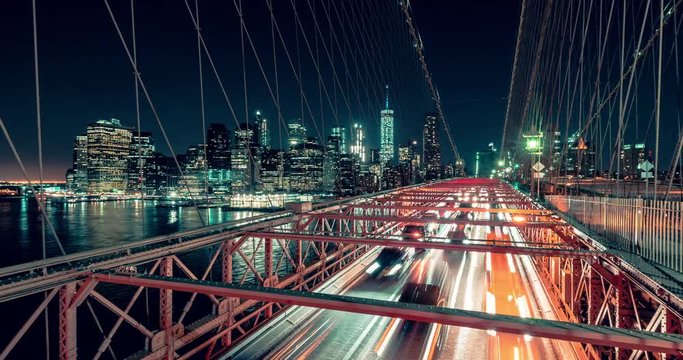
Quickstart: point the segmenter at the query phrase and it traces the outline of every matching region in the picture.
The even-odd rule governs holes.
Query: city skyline
[[[436,130],[438,123],[432,113],[425,114],[425,133],[422,157],[417,154],[418,140],[409,140],[409,153],[401,149],[398,165],[393,160],[393,148],[404,149],[393,141],[393,113],[390,109],[387,91],[384,108],[380,111],[383,128],[379,141],[382,147],[368,149],[368,140],[363,123],[356,122],[350,132],[351,146],[347,149],[346,142],[347,132],[345,128],[331,127],[326,142],[316,139],[298,118],[287,123],[287,143],[283,149],[271,146],[269,120],[258,110],[254,111],[253,121],[241,123],[233,130],[220,123],[208,123],[201,142],[192,144],[183,152],[174,152],[168,155],[158,150],[153,133],[129,127],[119,119],[97,120],[89,124],[84,132],[73,137],[72,166],[65,171],[66,191],[72,195],[93,195],[124,194],[157,197],[176,197],[221,196],[255,191],[276,192],[357,194],[416,184],[423,178],[430,180],[453,176],[451,168],[441,163],[440,145]],[[426,159],[426,168],[422,167],[421,157]]]
[[[98,3],[78,2],[64,6],[39,1],[37,15],[40,46],[41,94],[44,129],[52,135],[44,138],[44,148],[55,149],[45,155],[45,178],[60,179],[70,162],[71,152],[62,145],[93,120],[117,118],[128,124],[136,123],[133,77],[123,49],[115,36],[111,21]],[[425,112],[433,111],[430,97],[426,94],[421,75],[416,71],[383,76],[375,86],[378,91],[357,89],[360,94],[349,93],[345,101],[338,88],[335,107],[333,78],[325,78],[331,101],[336,110],[331,112],[325,92],[319,100],[314,67],[303,43],[301,59],[306,81],[303,86],[309,101],[302,106],[296,81],[292,76],[283,49],[278,49],[280,80],[280,112],[275,106],[252,55],[247,52],[247,85],[249,92],[245,109],[240,58],[232,58],[220,45],[225,41],[239,43],[239,28],[225,29],[224,18],[216,15],[233,13],[232,4],[201,3],[203,36],[213,54],[239,123],[260,109],[271,122],[271,140],[274,145],[286,140],[282,120],[300,118],[315,132],[311,115],[319,122],[351,129],[354,122],[363,122],[368,132],[369,148],[379,147],[380,124],[377,113],[384,104],[384,86],[389,83],[396,121],[396,144],[408,141],[413,133],[421,132],[421,119]],[[182,3],[169,5],[160,17],[147,3],[139,2],[136,16],[139,20],[140,68],[174,151],[182,152],[202,134],[196,59],[196,35]],[[440,89],[454,138],[463,142],[463,158],[477,142],[462,134],[470,129],[469,120],[475,114],[472,99],[485,98],[484,102],[492,103],[489,123],[497,129],[502,127],[495,119],[504,112],[504,100],[508,85],[502,79],[507,72],[511,48],[506,46],[485,47],[475,62],[456,56],[457,65],[443,59],[441,54],[452,53],[451,47],[443,48],[434,46],[427,50],[434,57],[433,72],[443,79]],[[0,5],[0,41],[17,49],[11,57],[3,57],[4,68],[15,69],[3,79],[4,85],[0,87],[0,113],[13,137],[35,139],[35,122],[26,119],[35,117],[34,89],[31,84],[32,62],[30,16],[30,4],[12,0]],[[442,3],[437,6],[413,4],[418,18],[431,19],[420,26],[425,42],[436,44],[445,38],[444,31],[455,25],[457,33],[478,25],[453,21],[453,16],[469,21],[455,4]],[[232,127],[236,126],[232,113],[226,109],[222,94],[205,59],[205,122],[221,122]],[[493,66],[501,76],[497,90],[483,89],[471,68],[496,63],[505,58],[505,66]],[[0,159],[0,179],[21,180],[22,176],[13,158],[3,155]],[[37,155],[35,147],[19,144],[18,148],[33,180],[37,178]],[[141,127],[160,135],[160,130],[145,100],[141,98]],[[66,44],[84,38],[92,45],[92,57],[84,58]],[[515,18],[495,15],[500,18],[498,24],[508,35],[506,42],[513,45]],[[130,24],[126,17],[128,4],[112,1],[112,5],[126,32]],[[252,36],[262,42],[270,41],[270,28],[253,26]],[[265,9],[263,2],[245,2],[247,18]],[[475,85],[476,93],[465,92],[453,81],[456,77]],[[468,10],[490,15],[490,5],[467,4]],[[400,54],[386,53],[400,59],[414,56],[407,45]],[[285,42],[294,46],[295,38],[291,32],[284,32]],[[79,11],[97,14],[90,18],[72,18]],[[291,10],[283,4],[275,7],[276,16]],[[5,141],[0,141],[0,153],[10,155]],[[164,140],[158,144],[159,151],[170,152]],[[499,37],[487,31],[481,35],[492,40]],[[347,102],[352,108],[364,108],[348,115]],[[515,4],[505,4],[513,12],[518,10]],[[465,45],[472,42],[468,39],[456,39]],[[267,49],[258,47],[265,59]],[[100,81],[94,82],[92,74],[100,76]],[[444,157],[452,157],[452,152],[444,152]],[[80,31],[84,28],[90,29],[86,35]],[[506,56],[491,55],[504,52]]]

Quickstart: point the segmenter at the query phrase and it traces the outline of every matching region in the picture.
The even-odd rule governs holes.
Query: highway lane
[[[432,324],[411,323],[403,320],[334,311],[318,311],[263,356],[274,359],[469,359],[473,358],[508,359],[542,359],[558,357],[558,345],[551,341],[497,333],[489,331]],[[398,301],[404,287],[408,282],[435,284],[441,287],[439,305],[470,310],[487,311],[520,316],[534,316],[539,312],[531,298],[537,295],[524,283],[521,274],[524,270],[519,257],[503,254],[491,254],[434,250],[429,250],[415,256],[414,260],[403,269],[395,279],[374,279],[365,274],[359,276],[341,291],[345,295]],[[474,226],[469,233],[469,238],[486,239],[488,233],[494,230],[483,226]],[[448,226],[440,226],[437,237],[447,237],[452,228]],[[475,218],[484,220],[490,217],[490,213],[478,213]]]

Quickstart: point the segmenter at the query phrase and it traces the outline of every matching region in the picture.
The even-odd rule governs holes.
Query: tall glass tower
[[[425,167],[425,180],[435,180],[440,178],[441,162],[440,144],[437,129],[437,122],[439,115],[436,113],[429,113],[425,115],[425,120],[423,134],[423,156]]]
[[[381,124],[380,135],[380,157],[382,165],[384,165],[388,162],[393,162],[394,158],[394,111],[389,106],[389,101],[388,84],[385,88],[385,108],[380,111],[380,120]]]
[[[259,127],[260,145],[265,150],[269,150],[271,147],[271,139],[270,132],[268,126],[268,121],[261,115],[260,111],[256,110],[256,116],[255,120]]]
[[[364,163],[366,162],[365,132],[365,130],[361,123],[354,123],[353,125],[352,138],[351,153],[357,158],[359,162]]]

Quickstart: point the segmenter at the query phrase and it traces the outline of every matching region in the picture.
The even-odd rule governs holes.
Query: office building
[[[132,136],[131,130],[122,126],[118,118],[109,120],[100,120],[89,125],[86,130],[87,142],[87,169],[88,193],[92,194],[113,193],[121,193],[126,191],[128,183],[128,158]]]
[[[305,193],[319,192],[323,190],[323,169],[324,158],[323,149],[314,138],[309,137],[302,143],[291,147],[287,154],[285,169],[285,173],[289,182],[289,189],[293,192],[307,192]]]
[[[380,151],[381,163],[385,166],[388,162],[393,164],[394,158],[394,111],[389,106],[389,101],[388,84],[385,89],[385,108],[380,111]]]
[[[342,127],[333,127],[330,135],[338,139],[339,143],[339,153],[342,154],[348,154],[349,152],[347,141],[346,132],[346,128]]]
[[[278,149],[272,149],[263,151],[261,158],[261,164],[260,175],[261,183],[265,192],[272,192],[283,191],[287,189],[287,179],[284,174],[285,170],[285,152]]]
[[[263,150],[267,150],[271,149],[271,137],[267,119],[262,116],[260,112],[257,109],[256,113],[255,122],[258,124],[259,128],[260,144]]]
[[[290,149],[304,143],[307,135],[307,129],[300,123],[300,119],[295,122],[288,123],[288,131],[289,143]]]
[[[88,189],[88,181],[87,166],[88,162],[87,143],[87,135],[83,134],[75,137],[73,146],[72,167],[67,172],[67,187],[71,192],[79,194],[87,193]]]
[[[641,179],[641,171],[638,167],[639,164],[647,160],[654,164],[652,150],[646,147],[644,143],[637,143],[635,144],[624,144],[620,155],[621,157],[621,176],[626,179]]]
[[[425,180],[435,180],[439,178],[441,171],[441,150],[437,128],[437,123],[439,119],[439,115],[436,113],[429,113],[425,115],[423,135],[423,155],[425,170]]]
[[[398,160],[399,161],[398,172],[399,181],[401,186],[406,186],[416,184],[418,183],[419,175],[419,160],[420,156],[418,152],[416,140],[413,140],[403,145],[399,146],[398,151],[399,155]]]
[[[213,123],[209,125],[207,132],[207,167],[210,169],[217,169],[226,170],[230,169],[230,133],[224,124],[217,123]]]
[[[352,130],[352,137],[351,154],[355,156],[361,164],[366,163],[367,157],[366,153],[365,136],[365,130],[361,123],[354,123]]]
[[[328,139],[325,150],[323,168],[323,190],[327,192],[338,192],[339,164],[341,155],[340,151],[341,145],[340,137],[334,134],[327,137]]]
[[[260,167],[260,150],[258,125],[253,123],[241,123],[239,127],[235,132],[235,139],[231,155],[232,181],[232,187],[233,191],[237,191],[254,190],[254,187],[258,184]]]
[[[130,149],[128,157],[128,192],[133,194],[150,195],[154,195],[157,187],[156,181],[157,179],[155,158],[156,151],[153,139],[151,133],[133,131],[133,135],[130,144]]]

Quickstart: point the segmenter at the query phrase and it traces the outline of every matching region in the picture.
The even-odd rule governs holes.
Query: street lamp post
[[[526,140],[526,150],[529,151],[531,157],[530,164],[530,172],[531,176],[530,181],[530,195],[533,197],[534,192],[533,187],[533,183],[534,175],[535,171],[533,167],[534,165],[534,157],[536,154],[536,161],[540,161],[540,156],[542,152],[543,146],[542,140],[543,136],[542,132],[532,134],[524,135],[523,136]],[[537,196],[541,195],[540,194],[540,170],[537,179]]]

